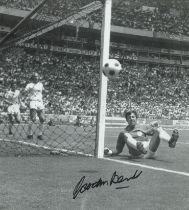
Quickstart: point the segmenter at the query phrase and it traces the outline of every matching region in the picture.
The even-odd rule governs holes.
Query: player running
[[[104,154],[106,155],[110,155],[112,156],[120,154],[122,152],[125,145],[126,144],[128,148],[130,154],[132,158],[153,158],[159,146],[161,140],[163,140],[167,142],[169,146],[169,147],[174,148],[179,137],[179,135],[178,130],[174,129],[171,138],[170,135],[159,126],[157,122],[155,122],[149,125],[145,124],[146,125],[141,125],[137,123],[137,112],[135,111],[127,111],[129,112],[125,112],[125,118],[128,123],[128,125],[124,130],[124,131],[119,134],[115,151],[111,151],[110,149],[106,148],[104,150]]]
[[[39,133],[37,138],[40,140],[43,140],[43,126],[45,119],[44,121],[44,116],[43,112],[44,108],[43,99],[42,93],[44,90],[43,84],[39,81],[39,77],[38,73],[34,73],[31,78],[31,83],[27,84],[26,88],[25,86],[24,94],[26,94],[29,103],[30,115],[30,120],[28,127],[28,136],[27,134],[28,139],[33,139],[32,125],[36,122],[36,116],[38,116],[40,122],[39,127]]]
[[[5,94],[5,103],[9,104],[8,105],[7,111],[8,115],[9,123],[9,135],[11,135],[13,134],[12,129],[14,122],[14,118],[16,122],[16,123],[20,124],[21,119],[20,110],[20,92],[17,88],[16,90],[16,85],[13,81],[11,84],[10,90]]]

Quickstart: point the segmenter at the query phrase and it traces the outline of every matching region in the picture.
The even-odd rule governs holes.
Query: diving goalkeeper
[[[129,112],[125,112],[125,118],[128,124],[128,125],[124,130],[124,131],[119,134],[115,151],[111,151],[110,149],[106,148],[104,150],[104,155],[108,155],[112,156],[120,154],[122,152],[125,145],[127,146],[130,154],[132,158],[152,158],[154,157],[159,146],[161,140],[166,141],[168,144],[170,148],[174,148],[179,137],[179,135],[178,130],[174,129],[171,137],[163,128],[159,126],[157,122],[151,123],[150,125],[144,124],[145,125],[139,124],[137,122],[137,117],[138,119],[137,112],[135,111],[127,111]]]

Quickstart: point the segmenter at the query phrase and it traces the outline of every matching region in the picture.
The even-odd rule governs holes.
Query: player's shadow
[[[90,174],[94,173],[98,173],[100,171],[94,170],[80,170],[79,173],[92,173]]]
[[[173,161],[162,159],[158,159],[160,158],[156,157],[153,159],[145,159],[148,160],[155,160],[157,162],[172,163],[173,163]]]
[[[119,156],[119,159],[124,160],[128,160],[132,162],[142,162],[140,160],[142,159],[140,158],[133,158],[132,156],[128,155],[123,155]]]
[[[143,162],[145,159],[145,163],[147,161],[151,161],[151,160],[159,162],[170,163],[172,163],[172,161],[163,159],[159,159],[159,157],[155,157],[147,159],[143,158],[136,158],[138,157],[135,158],[129,155],[123,155],[119,156],[119,159],[123,160],[127,160],[128,162],[128,160],[132,162]]]

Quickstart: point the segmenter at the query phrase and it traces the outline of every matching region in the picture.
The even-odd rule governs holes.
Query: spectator
[[[35,71],[42,75],[42,81],[48,90],[44,97],[44,103],[51,102],[51,106],[46,107],[46,113],[85,115],[90,115],[95,116],[97,113],[99,80],[99,62],[97,58],[90,58],[86,56],[79,56],[56,54],[53,53],[49,54],[44,52],[38,53],[22,49],[16,48],[2,54],[0,62],[0,74],[2,79],[1,84],[6,90],[9,84],[12,79],[20,84],[20,88],[24,88],[30,77],[33,71]],[[163,66],[156,64],[152,66],[129,61],[123,64],[123,70],[119,82],[109,80],[108,85],[107,110],[107,115],[121,114],[126,106],[129,110],[130,106],[139,113],[139,117],[151,118],[180,119],[188,119],[189,113],[189,99],[188,90],[189,76],[186,69],[182,68],[178,69],[174,66],[168,65]],[[185,82],[182,81],[184,77]],[[3,110],[3,103],[1,107]]]

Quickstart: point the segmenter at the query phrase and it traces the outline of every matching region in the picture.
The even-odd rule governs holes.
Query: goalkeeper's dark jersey
[[[149,141],[149,137],[147,136],[152,136],[153,134],[153,130],[152,126],[146,124],[142,125],[143,124],[137,124],[134,128],[134,129],[129,126],[129,125],[124,129],[126,133],[132,134],[131,135],[132,137],[138,141]],[[134,155],[137,156],[141,154],[141,153],[134,149],[128,145],[127,146],[129,150],[129,153]]]
[[[137,124],[133,130],[129,125],[125,128],[125,130],[126,132],[131,134],[132,137],[138,141],[146,141],[148,140],[148,136],[154,135],[153,134],[153,130],[152,126],[146,124],[142,125],[144,124]]]

